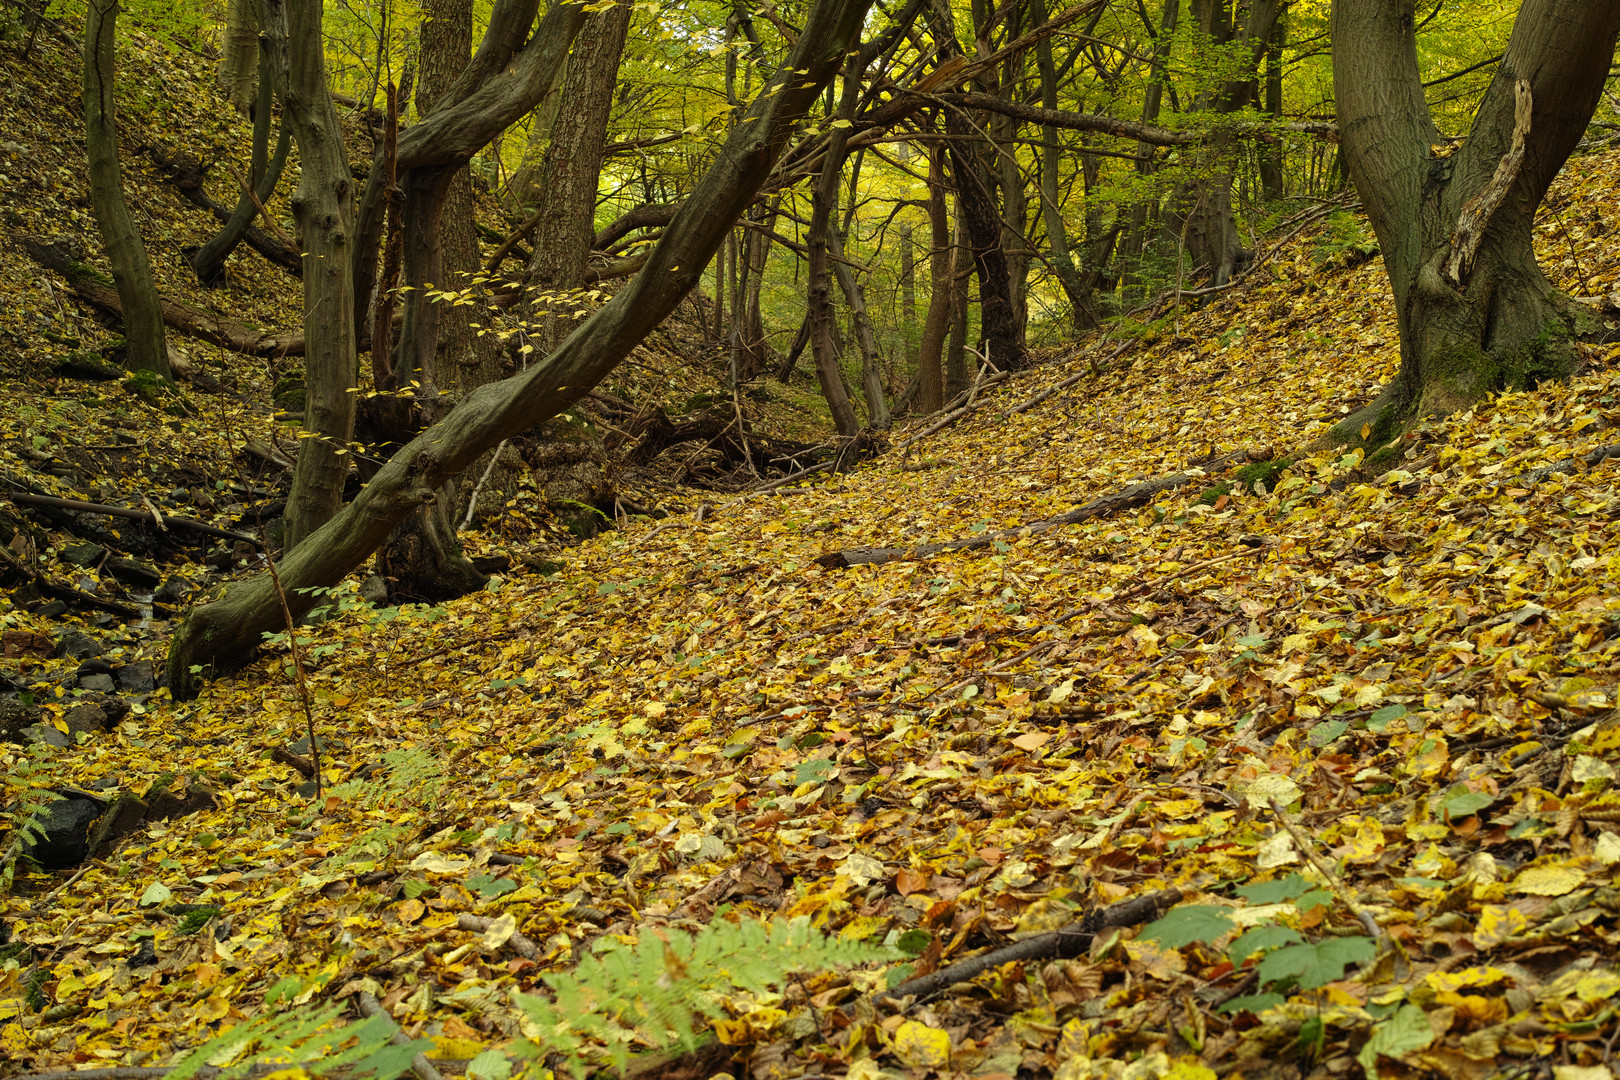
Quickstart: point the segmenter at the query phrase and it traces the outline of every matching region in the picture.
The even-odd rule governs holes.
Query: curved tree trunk
[[[224,262],[245,237],[258,209],[269,201],[278,183],[286,162],[291,142],[291,127],[285,121],[281,124],[274,155],[269,154],[269,132],[272,120],[273,88],[274,80],[268,50],[262,50],[260,56],[259,88],[253,113],[254,123],[251,167],[247,183],[253,187],[253,193],[243,191],[228,219],[212,238],[189,256],[188,260],[201,283],[211,286],[224,283]]]
[[[1536,263],[1532,243],[1533,216],[1553,179],[1583,134],[1601,95],[1620,31],[1620,6],[1608,0],[1524,0],[1505,53],[1462,149],[1445,159],[1429,151],[1438,137],[1425,101],[1418,68],[1412,0],[1336,0],[1333,12],[1335,88],[1345,161],[1374,226],[1394,293],[1401,339],[1401,368],[1379,399],[1336,427],[1330,439],[1380,446],[1417,418],[1464,408],[1488,393],[1570,375],[1576,360],[1568,341],[1581,321],[1575,305],[1553,289]]]
[[[295,618],[315,604],[310,590],[332,586],[360,564],[404,517],[435,496],[441,485],[501,441],[561,412],[597,384],[690,292],[733,223],[756,194],[819,93],[837,71],[861,26],[871,0],[817,0],[782,71],[749,107],[711,167],[663,235],[644,269],[543,361],[504,381],[477,388],[438,425],[418,437],[386,463],[344,512],[281,561],[279,575]],[[268,573],[234,586],[222,599],[192,609],[172,638],[166,669],[172,694],[180,701],[197,695],[201,676],[241,664],[282,620],[281,601]]]
[[[89,188],[92,206],[110,264],[123,315],[128,367],[171,378],[160,302],[145,249],[125,200],[119,157],[114,96],[116,62],[115,39],[119,0],[88,0],[84,49],[82,99],[85,121]]]
[[[843,257],[843,246],[836,232],[829,229],[827,234],[829,261],[851,313],[858,345],[861,351],[863,392],[867,402],[869,427],[883,431],[892,425],[883,383],[881,357],[866,302],[865,294],[852,268]]]
[[[352,439],[357,352],[353,312],[351,246],[354,217],[352,183],[338,116],[327,85],[320,0],[261,0],[261,25],[272,55],[283,108],[283,122],[290,125],[300,150],[301,181],[291,202],[302,248],[306,354],[306,426],[314,435],[301,441],[286,513],[286,547],[292,549],[330,520],[340,507]]]

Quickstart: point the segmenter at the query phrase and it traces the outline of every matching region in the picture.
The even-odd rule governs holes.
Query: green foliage
[[[12,765],[0,789],[0,821],[10,826],[11,840],[0,859],[0,896],[9,891],[15,879],[16,864],[26,848],[42,840],[44,835],[42,821],[49,807],[62,797],[48,787],[47,767],[42,759],[49,749],[41,744],[28,749],[23,758]]]
[[[349,781],[331,788],[330,794],[346,801],[352,801],[371,809],[396,809],[410,807],[431,810],[437,807],[447,781],[439,759],[419,749],[409,748],[390,751],[383,755],[383,767],[373,772],[370,778]]]
[[[388,1018],[381,1015],[350,1024],[336,1021],[342,1007],[336,1004],[321,1008],[290,1011],[262,1016],[230,1029],[192,1051],[168,1073],[169,1080],[188,1080],[205,1066],[219,1067],[215,1080],[233,1080],[250,1075],[255,1066],[282,1063],[300,1065],[312,1078],[341,1077],[345,1080],[392,1080],[408,1071],[414,1056],[433,1046],[425,1039],[394,1046],[389,1041],[395,1030]]]
[[[1367,231],[1361,218],[1347,211],[1337,211],[1328,218],[1325,229],[1313,247],[1313,258],[1318,266],[1339,266],[1353,268],[1368,262],[1379,254],[1378,242]]]
[[[559,1054],[573,1074],[586,1075],[585,1061],[596,1042],[604,1045],[617,1068],[624,1068],[632,1041],[660,1048],[676,1040],[687,1046],[695,1045],[697,1020],[722,1016],[716,993],[762,993],[782,984],[790,972],[848,966],[891,959],[898,955],[888,948],[828,937],[803,917],[770,923],[716,921],[694,936],[678,930],[643,932],[633,946],[611,945],[599,955],[588,957],[571,973],[544,976],[555,999],[517,993],[515,999],[533,1027],[521,1051],[535,1059]]]

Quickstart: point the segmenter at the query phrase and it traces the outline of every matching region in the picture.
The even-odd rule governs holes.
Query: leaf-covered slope
[[[352,781],[314,802],[272,749],[297,744],[306,727],[286,649],[184,708],[154,710],[59,759],[59,778],[87,787],[192,772],[214,787],[217,807],[138,835],[68,883],[40,878],[2,903],[11,942],[27,945],[0,993],[4,1053],[29,1065],[157,1064],[262,1007],[270,988],[320,999],[364,988],[449,1059],[503,1045],[521,1030],[506,992],[572,963],[601,936],[740,913],[810,914],[829,930],[860,938],[921,929],[921,968],[1071,921],[1085,910],[1165,888],[1318,943],[1366,934],[1365,914],[1389,940],[1377,960],[1336,979],[1323,963],[1281,1009],[1229,1016],[1217,1005],[1260,988],[1217,939],[1168,944],[1104,935],[1083,958],[1002,969],[909,1008],[868,996],[885,976],[808,977],[781,1001],[736,999],[726,1034],[755,1075],[1161,1075],[1303,1075],[1313,1069],[1486,1077],[1507,1057],[1599,1065],[1620,975],[1614,963],[1620,617],[1620,459],[1542,476],[1538,469],[1620,442],[1620,349],[1597,346],[1575,383],[1504,397],[1420,431],[1392,471],[1364,475],[1356,461],[1320,455],[1222,492],[1194,482],[1124,514],[964,553],[837,570],[816,563],[831,550],[955,539],[1049,517],[1109,491],[1237,449],[1284,452],[1308,442],[1391,374],[1398,350],[1380,268],[1322,269],[1306,244],[1260,274],[1273,276],[1127,346],[1101,340],[995,389],[973,419],[827,486],[749,496],[589,542],[558,577],[520,577],[443,609],[352,610],[308,633],[304,653],[328,778]],[[1573,162],[1544,233],[1544,256],[1572,291],[1600,295],[1616,286],[1614,248],[1599,241],[1618,165],[1614,156]],[[1321,905],[1238,903],[1232,888],[1298,874],[1332,896]],[[527,957],[474,918],[508,916],[533,949]],[[201,932],[186,934],[174,901],[220,908]],[[1045,388],[1082,371],[1080,380],[1019,412]]]

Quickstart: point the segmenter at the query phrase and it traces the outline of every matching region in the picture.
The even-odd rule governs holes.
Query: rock
[[[105,711],[97,704],[90,702],[84,702],[71,707],[63,714],[63,719],[70,733],[98,734],[106,730],[107,718]]]
[[[23,731],[30,726],[38,723],[43,715],[37,706],[10,699],[0,699],[0,736],[11,742],[23,742]]]
[[[77,630],[69,629],[58,638],[56,647],[58,655],[69,659],[84,660],[88,658],[100,656],[105,650],[103,645],[96,639]]]
[[[45,745],[65,749],[74,743],[70,735],[51,724],[39,723],[25,728],[21,733],[22,741],[30,745]]]
[[[191,814],[215,805],[213,792],[199,780],[194,778],[183,791],[174,791],[158,782],[145,794],[149,807],[145,816],[149,821],[168,819]]]
[[[45,835],[36,842],[23,845],[23,853],[45,869],[61,869],[79,865],[87,855],[90,829],[105,809],[101,803],[86,796],[69,795],[50,803],[35,819]]]
[[[66,546],[59,553],[59,557],[64,561],[72,565],[82,568],[89,568],[98,565],[107,554],[107,548],[101,545],[93,543],[81,543]]]
[[[90,674],[77,677],[78,686],[86,690],[111,693],[115,688],[114,681],[110,675],[102,674]]]
[[[52,619],[58,618],[68,613],[68,605],[62,600],[52,600],[37,609],[35,613],[43,618]]]
[[[130,702],[117,694],[86,692],[82,690],[75,692],[76,704],[93,704],[101,710],[105,718],[105,726],[110,729],[130,714],[131,710]]]
[[[185,599],[193,590],[192,584],[183,577],[176,575],[171,577],[166,581],[154,592],[153,597],[154,602],[168,604],[175,604]]]
[[[78,666],[75,672],[76,676],[94,675],[98,674],[105,675],[113,675],[114,668],[110,662],[99,656],[92,656],[83,660]]]
[[[388,604],[389,596],[387,582],[381,575],[373,574],[367,577],[360,586],[359,593],[360,597],[373,605],[382,606]]]
[[[105,567],[111,575],[123,584],[146,588],[156,588],[162,580],[162,575],[155,566],[134,559],[121,557],[108,560]]]
[[[124,377],[125,371],[120,367],[110,362],[97,353],[85,350],[79,350],[70,353],[53,366],[56,373],[65,377],[89,381],[108,381]]]
[[[0,655],[7,659],[29,658],[40,659],[47,659],[55,652],[56,644],[45,634],[22,630],[7,630],[0,633]]]
[[[148,692],[155,689],[156,683],[153,662],[149,660],[141,660],[124,666],[117,674],[117,683],[122,690],[130,692]]]

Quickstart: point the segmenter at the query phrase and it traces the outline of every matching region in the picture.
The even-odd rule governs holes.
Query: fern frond
[[[382,1015],[353,1023],[339,1023],[340,1005],[294,1010],[264,1015],[232,1028],[193,1050],[167,1074],[166,1080],[189,1080],[205,1065],[219,1066],[216,1080],[235,1080],[248,1075],[257,1064],[298,1064],[314,1078],[342,1076],[346,1080],[392,1080],[409,1070],[414,1056],[433,1046],[426,1040],[415,1040],[396,1046],[389,1043],[394,1028]]]

